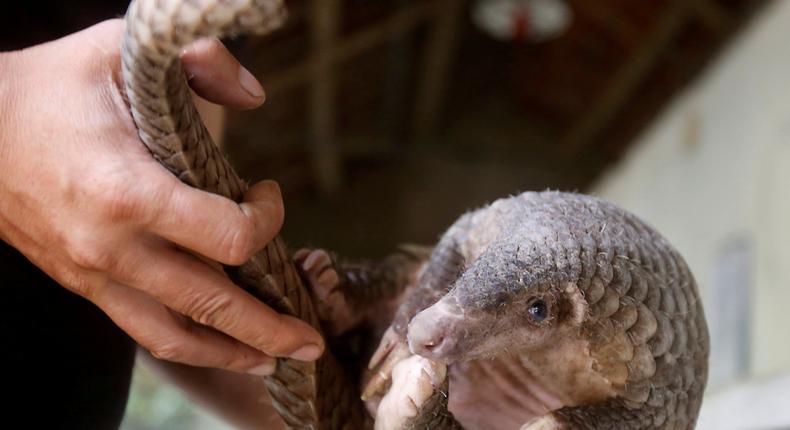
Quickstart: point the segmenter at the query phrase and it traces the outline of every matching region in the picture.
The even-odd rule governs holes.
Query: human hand
[[[157,358],[199,366],[214,367],[262,375],[273,372],[276,355],[306,360],[316,359],[324,348],[320,335],[302,320],[278,314],[241,289],[205,259],[238,266],[274,237],[282,225],[283,208],[278,185],[267,180],[252,187],[241,204],[184,185],[157,163],[140,142],[120,89],[119,47],[124,25],[120,20],[107,21],[70,36],[23,51],[0,54],[0,198],[0,235],[61,285],[95,303],[127,333]],[[237,108],[253,108],[263,103],[263,91],[255,79],[216,41],[200,41],[181,57],[194,91],[210,101]]]

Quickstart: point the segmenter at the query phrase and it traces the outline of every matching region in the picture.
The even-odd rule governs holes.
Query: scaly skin
[[[130,4],[125,20],[127,26],[122,47],[123,78],[130,108],[141,139],[156,160],[187,184],[240,202],[247,186],[236,174],[211,139],[195,108],[178,58],[182,48],[201,37],[218,37],[243,33],[263,34],[279,27],[286,15],[282,0],[136,0]],[[289,428],[310,429],[339,429],[356,430],[364,427],[364,411],[355,380],[329,350],[318,362],[307,363],[289,359],[279,360],[276,372],[265,381],[275,407]],[[281,239],[277,238],[241,267],[226,267],[226,272],[235,282],[279,312],[298,317],[320,329],[319,320],[311,299]]]
[[[426,408],[410,418],[416,421],[442,416],[443,423],[429,428],[456,428],[466,421],[474,423],[471,428],[497,428],[497,417],[490,413],[490,422],[483,424],[468,410],[497,396],[496,388],[486,389],[485,384],[469,387],[476,376],[452,369],[474,369],[481,362],[489,379],[512,374],[513,369],[498,369],[505,357],[525,374],[520,382],[525,387],[519,395],[535,400],[535,390],[547,393],[542,404],[560,401],[551,412],[524,423],[524,429],[693,429],[706,383],[709,344],[707,328],[695,282],[681,256],[665,239],[637,218],[606,202],[576,194],[548,192],[517,195],[463,216],[443,237],[415,291],[407,298],[372,364],[383,374],[364,392],[370,397],[384,390],[391,369],[410,354],[403,352],[407,341],[411,352],[451,367],[449,408],[462,422],[446,420],[447,413]],[[538,298],[547,304],[548,317],[537,322],[527,311]],[[454,411],[454,390],[466,390],[464,407]],[[387,356],[387,351],[399,351],[395,360]],[[523,404],[534,410],[534,400]]]

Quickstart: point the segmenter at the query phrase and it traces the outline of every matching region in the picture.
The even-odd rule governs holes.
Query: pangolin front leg
[[[413,286],[429,255],[430,248],[411,245],[403,245],[395,252],[378,261],[340,261],[334,254],[322,249],[301,249],[294,253],[293,258],[306,282],[311,287],[319,316],[330,336],[341,335],[365,323],[384,328],[389,324],[405,290]]]
[[[363,399],[367,401],[368,407],[376,416],[377,429],[424,429],[462,429],[461,425],[448,410],[449,378],[446,371],[446,364],[416,356],[410,351],[407,338],[409,321],[422,310],[434,304],[446,294],[463,271],[474,241],[469,235],[474,225],[473,214],[467,214],[457,221],[443,237],[434,249],[414,289],[408,293],[399,307],[391,325],[384,334],[369,364],[370,374],[363,390]]]
[[[405,291],[415,289],[414,285],[430,255],[430,249],[422,247],[403,246],[400,250],[380,261],[347,262],[339,263],[337,257],[322,249],[300,249],[294,254],[293,258],[314,295],[318,312],[330,335],[339,336],[366,323],[390,323],[395,310],[401,303],[400,296]],[[386,380],[387,384],[394,367],[394,383],[379,407],[380,396],[369,403],[369,410],[377,416],[376,429],[461,429],[447,409],[447,392],[448,382],[446,365],[409,354],[404,336],[396,335],[391,325],[384,334],[382,344],[387,345],[390,339],[389,347],[380,348],[379,354],[387,351]],[[365,379],[373,379],[384,372],[369,373]]]
[[[377,408],[375,425],[376,430],[426,429],[439,430],[459,430],[463,428],[448,410],[448,396],[449,378],[446,365],[416,355],[412,355],[398,363],[392,371],[392,386],[383,398]]]
[[[464,240],[469,229],[469,216],[465,216],[454,225],[433,250],[427,263],[418,278],[416,286],[403,300],[399,306],[390,326],[383,335],[376,350],[370,360],[368,367],[371,372],[362,395],[363,399],[369,402],[369,409],[375,410],[382,395],[390,384],[392,371],[398,363],[412,355],[409,349],[407,338],[408,322],[419,312],[435,303],[446,293],[463,270],[466,260],[459,245]]]

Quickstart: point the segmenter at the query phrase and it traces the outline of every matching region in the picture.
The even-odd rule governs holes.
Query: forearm
[[[256,429],[277,430],[286,428],[274,409],[261,377],[215,369],[188,366],[156,359],[146,352],[138,350],[138,360],[161,378],[179,387],[195,402],[238,429]]]
[[[11,117],[13,111],[12,107],[16,97],[13,90],[16,79],[16,74],[12,66],[15,54],[7,52],[0,52],[0,161],[7,156],[7,140],[10,139]]]
[[[17,52],[0,52],[0,166],[6,166],[12,154],[10,147],[16,127],[16,108],[18,97],[18,92],[20,69],[20,60]],[[5,206],[0,204],[0,241],[9,242],[7,231],[9,224],[6,219]],[[0,199],[7,199],[7,189],[0,184]]]

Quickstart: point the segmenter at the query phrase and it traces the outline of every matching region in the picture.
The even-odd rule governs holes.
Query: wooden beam
[[[642,81],[658,62],[665,50],[676,37],[683,25],[691,15],[689,4],[684,0],[675,0],[646,38],[639,49],[635,53],[615,74],[601,96],[594,102],[592,107],[569,131],[561,141],[562,150],[572,153],[578,153],[591,143],[600,131],[605,128],[626,103]]]
[[[341,0],[317,0],[312,3],[311,20],[311,31],[313,51],[313,59],[310,70],[312,85],[310,95],[310,137],[309,141],[312,166],[321,194],[329,197],[336,192],[342,181],[342,172],[340,156],[336,146],[335,133],[336,75],[332,55],[336,40],[340,20]]]
[[[570,3],[572,8],[576,14],[583,15],[596,23],[612,34],[620,43],[627,47],[631,47],[641,39],[642,31],[634,26],[628,19],[624,17],[613,7],[603,6],[598,2],[592,2],[588,0],[571,0]]]
[[[435,21],[421,60],[421,70],[418,80],[417,98],[414,115],[414,127],[417,138],[424,138],[434,133],[436,129],[446,90],[450,67],[455,59],[458,35],[464,6],[464,0],[441,0],[440,5],[441,12]]]
[[[328,56],[335,65],[368,51],[390,40],[396,39],[405,33],[412,31],[418,26],[438,14],[440,5],[438,0],[422,1],[402,9],[380,22],[371,24],[367,29],[358,32],[341,40],[337,40],[324,54]],[[307,83],[311,78],[316,59],[315,55],[302,63],[269,76],[263,77],[267,93],[272,93],[289,90]],[[317,3],[324,0],[316,0]]]
[[[734,19],[725,11],[723,7],[715,3],[711,0],[693,0],[692,5],[696,13],[703,21],[708,28],[719,36],[725,36],[734,26]]]

